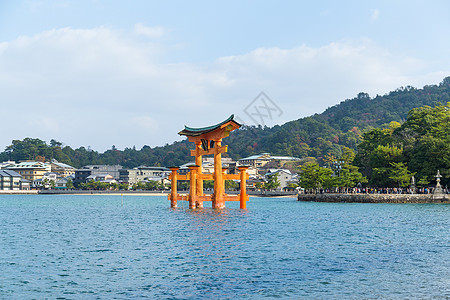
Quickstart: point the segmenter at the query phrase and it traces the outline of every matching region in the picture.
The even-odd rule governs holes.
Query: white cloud
[[[372,11],[371,20],[374,21],[378,20],[380,13],[381,12],[377,9],[373,9]]]
[[[417,59],[396,56],[368,40],[335,42],[316,49],[305,45],[290,49],[270,48],[259,48],[244,54],[219,58],[212,63],[200,65],[186,63],[170,64],[161,63],[160,57],[164,54],[165,45],[156,43],[149,44],[134,36],[105,27],[89,29],[65,28],[43,32],[34,36],[25,36],[0,44],[0,96],[2,100],[2,116],[6,122],[13,122],[18,127],[3,134],[0,140],[0,147],[8,145],[12,140],[31,136],[49,140],[54,138],[74,147],[87,146],[103,151],[114,144],[119,148],[147,145],[154,146],[172,142],[178,138],[177,133],[185,124],[191,126],[203,126],[216,123],[234,113],[245,120],[244,108],[263,90],[285,112],[282,116],[268,124],[295,119],[318,112],[362,91],[372,94],[383,94],[403,85],[420,85],[440,82],[446,70],[427,72],[427,63]]]
[[[136,34],[145,36],[151,38],[159,38],[165,35],[166,33],[166,29],[163,27],[158,26],[156,27],[148,27],[142,24],[143,23],[137,23],[139,24],[135,24],[135,26],[134,30]]]

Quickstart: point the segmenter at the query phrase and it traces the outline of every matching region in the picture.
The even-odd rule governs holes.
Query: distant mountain
[[[383,96],[377,96],[371,99],[367,93],[359,93],[356,98],[346,100],[328,109],[323,113],[289,122],[272,128],[251,128],[233,132],[230,139],[224,141],[230,143],[229,152],[233,158],[264,152],[268,152],[280,155],[287,155],[301,157],[311,156],[319,158],[328,153],[339,157],[343,146],[355,149],[361,140],[361,133],[368,129],[380,127],[393,121],[401,122],[405,121],[408,113],[413,108],[426,105],[433,106],[450,102],[450,77],[446,77],[439,85],[429,85],[419,89],[409,86],[400,88]]]
[[[433,106],[450,102],[450,77],[446,77],[439,85],[429,85],[419,89],[409,86],[400,88],[385,95],[372,98],[366,93],[359,93],[356,98],[346,100],[326,110],[322,113],[303,118],[270,128],[266,127],[244,127],[231,133],[229,138],[224,139],[224,143],[229,145],[227,156],[237,159],[251,155],[266,152],[273,154],[300,157],[315,157],[319,159],[326,154],[332,154],[337,157],[341,156],[343,146],[355,149],[361,140],[362,131],[377,127],[382,127],[392,121],[403,122],[412,108],[419,107],[426,105]],[[0,153],[0,161],[10,160],[37,159],[54,159],[79,167],[88,164],[118,164],[130,168],[142,165],[152,166],[157,165],[165,166],[178,165],[191,161],[190,152],[192,146],[187,140],[160,147],[153,148],[146,146],[139,150],[132,148],[127,148],[122,151],[113,148],[102,153],[83,148],[73,149],[53,140],[48,144],[38,139],[28,138],[22,141],[15,140],[4,152]]]

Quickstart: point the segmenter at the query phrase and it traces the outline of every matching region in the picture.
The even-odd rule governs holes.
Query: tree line
[[[328,109],[323,113],[300,119],[270,128],[261,126],[243,126],[238,130],[233,131],[223,142],[229,146],[227,155],[235,160],[248,156],[265,152],[302,158],[306,161],[316,162],[314,172],[330,173],[317,167],[329,169],[333,175],[339,170],[341,181],[332,185],[342,187],[357,179],[364,181],[365,177],[370,185],[376,184],[389,186],[404,185],[406,178],[415,175],[417,182],[424,185],[432,181],[436,170],[442,168],[441,172],[444,176],[444,183],[448,182],[446,151],[448,147],[445,126],[449,122],[445,118],[446,106],[441,104],[450,102],[450,77],[446,77],[439,85],[430,85],[419,89],[412,87],[402,87],[385,95],[372,98],[367,93],[359,93],[355,98],[346,100]],[[78,168],[90,164],[119,164],[126,168],[133,168],[141,165],[156,166],[183,165],[191,160],[190,153],[192,145],[186,140],[159,147],[144,146],[140,149],[133,147],[119,150],[114,146],[102,153],[86,147],[73,148],[53,139],[48,143],[37,138],[26,138],[22,140],[14,140],[0,155],[0,161],[40,160],[45,161],[55,159]],[[358,167],[363,177],[358,177],[353,167]],[[430,123],[434,122],[431,129],[424,131]],[[357,154],[351,160],[351,151]]]
[[[402,124],[393,121],[385,128],[377,128],[370,130],[363,134],[362,142],[358,145],[356,155],[351,148],[345,148],[342,157],[335,157],[331,155],[325,156],[322,166],[315,160],[306,163],[301,167],[300,186],[309,189],[327,188],[344,189],[360,186],[365,186],[393,188],[410,186],[413,175],[416,179],[415,183],[417,187],[424,187],[435,181],[435,176],[438,170],[442,176],[441,184],[445,186],[450,183],[450,101],[445,105],[439,105],[435,107],[426,106],[412,109],[409,113],[406,121]]]

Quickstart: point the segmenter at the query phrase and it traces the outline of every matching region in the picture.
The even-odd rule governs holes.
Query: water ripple
[[[417,205],[302,203],[289,199],[269,199],[251,198],[247,211],[238,210],[238,203],[227,203],[228,208],[219,211],[206,208],[202,210],[170,209],[168,201],[162,197],[124,197],[123,207],[119,196],[18,196],[0,196],[0,298],[15,299],[47,298],[66,299],[80,298],[123,299],[155,298],[160,299],[259,299],[263,298],[362,299],[386,298],[391,299],[446,299],[450,297],[450,263],[448,257],[450,246],[450,207],[446,205]]]

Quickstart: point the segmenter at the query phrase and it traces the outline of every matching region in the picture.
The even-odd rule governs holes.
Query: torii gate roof
[[[217,129],[220,129],[230,124],[232,124],[237,128],[241,127],[241,124],[240,124],[234,120],[234,114],[229,117],[229,118],[222,122],[218,124],[206,127],[200,128],[193,128],[186,126],[185,125],[185,129],[184,129],[177,134],[182,135],[184,135],[190,137],[194,137],[202,135],[213,131]]]

